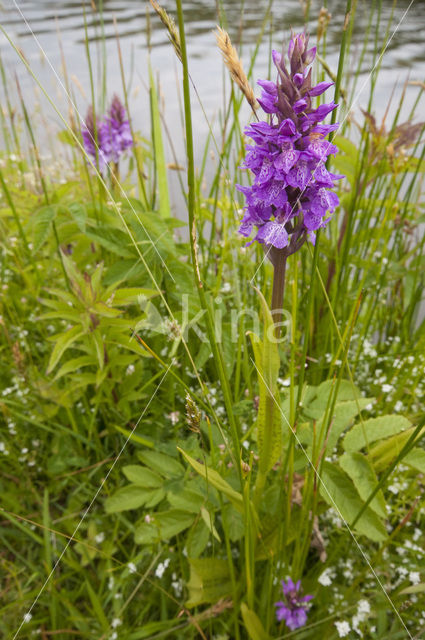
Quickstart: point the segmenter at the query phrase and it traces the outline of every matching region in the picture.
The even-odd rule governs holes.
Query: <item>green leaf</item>
[[[84,333],[80,326],[75,326],[64,333],[56,335],[52,337],[56,342],[50,357],[48,366],[47,373],[51,372],[59,361],[65,351],[73,345]]]
[[[421,473],[425,473],[425,451],[415,446],[403,459],[403,464],[406,464],[421,472]]]
[[[214,525],[214,517],[205,507],[201,507],[201,514],[203,521],[204,521],[206,526],[210,532],[216,539],[218,542],[222,542],[221,541],[220,537]]]
[[[146,300],[158,295],[158,292],[155,290],[143,288],[135,287],[133,288],[122,288],[116,289],[113,295],[113,304],[116,306],[120,306],[134,304],[140,301],[146,304]]]
[[[270,640],[270,636],[266,632],[261,622],[256,613],[248,608],[246,604],[243,601],[241,605],[241,610],[242,616],[246,630],[251,640]]]
[[[277,384],[280,362],[277,343],[274,338],[274,322],[268,305],[260,291],[256,289],[261,303],[264,322],[263,342],[254,334],[250,333],[258,376],[259,394],[260,398],[257,419],[257,439],[259,451],[259,471],[263,474],[267,474],[280,457],[282,449],[282,417]]]
[[[50,233],[52,221],[54,220],[56,213],[56,207],[49,205],[40,209],[33,215],[31,220],[33,227],[33,250],[36,254],[38,251],[46,241]]]
[[[421,593],[425,592],[425,583],[421,583],[413,585],[412,585],[401,590],[398,595],[412,594]]]
[[[104,613],[103,608],[98,596],[91,586],[88,580],[86,580],[85,584],[92,606],[98,620],[104,632],[109,632],[110,628],[109,622]]]
[[[194,515],[182,510],[173,509],[168,511],[154,513],[151,517],[149,523],[144,522],[136,528],[135,535],[135,542],[139,544],[150,544],[168,540],[191,526],[194,520]]]
[[[344,449],[350,452],[359,450],[366,446],[371,444],[376,441],[394,435],[411,427],[410,421],[406,418],[400,415],[390,415],[381,417],[370,419],[362,423],[355,425],[344,438],[343,445]]]
[[[369,456],[376,470],[379,471],[389,465],[400,452],[416,428],[411,426],[411,428],[401,432],[381,442],[379,442],[372,447],[369,452]],[[425,427],[422,431],[422,435],[425,430]]]
[[[184,491],[175,492],[171,491],[167,494],[167,498],[172,507],[198,514],[205,501],[205,497],[201,494],[195,491],[187,489],[182,490]]]
[[[169,478],[184,475],[184,468],[178,460],[158,451],[144,451],[138,453],[139,459],[146,465],[164,477]]]
[[[103,228],[97,228],[96,231],[86,230],[85,234],[87,238],[99,244],[109,251],[119,256],[126,258],[134,257],[134,253],[130,250],[130,243],[131,241],[128,235],[119,229]]]
[[[178,450],[189,463],[205,480],[219,491],[224,494],[235,507],[236,508],[241,511],[243,507],[243,499],[241,494],[236,491],[221,477],[219,473],[203,464],[198,462],[190,456],[179,447],[177,447]]]
[[[149,65],[150,93],[151,121],[153,144],[154,160],[159,193],[159,213],[161,217],[169,217],[171,212],[168,185],[167,170],[162,139],[161,124],[161,120],[158,102],[158,98],[154,79],[150,63]]]
[[[215,557],[213,558],[193,558],[189,560],[190,566],[190,579],[187,585],[189,592],[189,598],[185,606],[193,607],[203,603],[214,603],[221,599],[231,594],[231,584],[228,561],[220,558]]]
[[[206,547],[210,537],[210,533],[205,524],[204,520],[200,518],[189,531],[186,541],[187,551],[189,558],[195,558],[199,557]]]
[[[135,485],[129,485],[119,489],[105,501],[105,508],[107,513],[115,513],[138,508],[144,505],[155,495],[155,491]]]
[[[316,387],[308,386],[303,398],[303,413],[308,417],[318,420],[323,416],[329,403],[329,398],[331,394],[335,393],[337,383],[334,379],[325,381]],[[361,398],[361,393],[349,380],[340,380],[338,390],[336,401],[338,403],[350,401],[354,401]]]
[[[331,452],[337,443],[341,435],[344,431],[351,423],[361,410],[365,408],[371,402],[372,398],[360,398],[357,400],[351,400],[337,403],[335,406],[328,437],[326,445],[326,449]],[[315,430],[319,432],[320,428],[318,425]]]
[[[162,478],[151,470],[145,467],[138,465],[128,465],[123,468],[123,472],[127,479],[133,484],[147,488],[158,488],[162,486],[163,482]]]
[[[137,443],[147,447],[154,448],[155,444],[154,442],[146,438],[141,436],[133,431],[130,431],[118,425],[114,425],[114,428],[124,435],[127,438]]]
[[[68,209],[72,217],[76,223],[80,231],[84,233],[86,229],[87,213],[86,207],[83,204],[76,202],[69,204]]]
[[[96,358],[90,355],[88,356],[81,356],[70,360],[60,367],[60,368],[55,376],[55,380],[56,380],[63,376],[74,372],[85,366],[96,365]]]
[[[238,511],[234,509],[233,504],[228,503],[223,506],[223,522],[225,523],[225,527],[229,537],[233,542],[240,540],[244,536],[245,532],[245,528],[242,514]]]
[[[325,501],[332,507],[337,509],[338,513],[345,521],[349,526],[364,505],[352,482],[345,473],[334,464],[325,462],[322,468],[320,492]],[[385,527],[375,512],[368,507],[357,523],[355,529],[360,533],[375,541],[380,542],[386,539],[387,535]]]
[[[378,482],[375,472],[367,457],[360,452],[344,453],[340,458],[339,463],[342,469],[346,472],[353,482],[361,498],[366,501],[377,486]],[[374,510],[381,517],[386,518],[387,514],[386,505],[383,493],[380,489],[370,504],[370,508]]]

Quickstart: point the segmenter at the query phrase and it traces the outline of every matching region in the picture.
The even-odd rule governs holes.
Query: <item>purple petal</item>
[[[314,87],[313,87],[308,91],[308,95],[311,97],[315,97],[320,95],[325,92],[328,88],[334,84],[333,82],[328,82],[324,81],[319,83]]]
[[[267,245],[271,245],[277,248],[281,249],[287,246],[288,242],[288,234],[285,229],[284,225],[279,223],[275,221],[269,221],[264,224],[259,230],[255,239]]]

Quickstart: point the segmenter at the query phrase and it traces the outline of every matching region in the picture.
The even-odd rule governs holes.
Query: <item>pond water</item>
[[[136,128],[149,135],[149,114],[146,88],[148,83],[147,66],[147,12],[149,12],[151,28],[151,62],[160,82],[165,118],[177,150],[178,159],[183,160],[182,128],[178,88],[180,67],[163,27],[147,2],[140,0],[103,0],[105,46],[100,41],[101,25],[98,13],[93,12],[90,0],[85,3],[91,53],[96,57],[97,94],[101,95],[101,60],[106,60],[107,96],[122,92],[114,19],[119,35],[133,118]],[[8,35],[24,53],[37,76],[66,117],[68,110],[64,87],[64,74],[61,61],[62,48],[71,90],[82,116],[91,101],[89,75],[84,38],[84,4],[78,0],[61,1],[39,0],[0,0],[0,23]],[[390,33],[395,33],[384,55],[373,109],[378,118],[382,117],[396,82],[392,109],[397,108],[404,81],[409,73],[411,80],[423,81],[425,74],[425,3],[421,0],[411,2],[404,0],[397,3],[391,22]],[[223,103],[223,68],[213,32],[218,19],[215,2],[207,0],[185,0],[183,4],[186,22],[191,74],[209,121],[216,122]],[[235,43],[242,29],[244,46],[242,56],[246,69],[270,0],[223,0],[219,3],[226,12],[229,32]],[[35,83],[4,36],[0,34],[0,53],[11,88],[11,99],[17,103],[14,74],[18,76],[28,108],[43,113],[43,130],[64,128],[59,118],[35,88]],[[297,31],[303,24],[300,0],[275,0],[271,10],[273,25],[272,45],[280,50],[282,38],[287,37],[291,27]],[[329,0],[327,4],[332,16],[329,28],[327,62],[336,71],[343,22],[345,1]],[[362,45],[372,2],[359,0],[352,49],[358,55]],[[195,96],[193,102],[196,150],[200,159],[209,127]],[[269,40],[266,35],[259,49],[253,76],[254,80],[268,76]],[[370,60],[364,60],[356,106],[367,108]],[[318,12],[325,0],[311,2],[309,31],[316,34]],[[382,3],[382,27],[377,37],[383,39],[385,26],[390,18],[393,3],[388,0]],[[418,87],[408,86],[405,113],[406,118],[418,91]],[[164,0],[163,5],[171,15],[175,14],[175,3],[170,0]],[[227,77],[224,86],[230,86]]]

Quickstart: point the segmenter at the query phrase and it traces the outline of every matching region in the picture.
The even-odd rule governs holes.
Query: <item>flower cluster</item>
[[[92,157],[95,163],[98,159],[99,171],[102,172],[107,164],[111,161],[117,163],[122,153],[133,145],[133,141],[130,128],[129,122],[126,116],[126,110],[119,98],[115,95],[112,100],[110,107],[105,117],[100,118],[96,118],[96,130],[94,124],[93,107],[89,107],[82,130],[82,135],[84,147],[87,153]],[[97,154],[96,151],[96,139],[97,141]]]
[[[330,173],[324,164],[329,155],[336,153],[337,147],[324,138],[332,131],[338,129],[338,124],[329,125],[319,124],[337,105],[333,102],[312,108],[312,99],[321,94],[333,84],[325,81],[311,87],[311,66],[316,54],[316,48],[308,49],[308,35],[302,34],[292,36],[288,49],[289,69],[285,66],[284,57],[273,50],[273,60],[278,72],[277,82],[259,79],[258,83],[262,88],[262,96],[258,101],[265,112],[270,115],[270,122],[261,121],[252,124],[244,131],[254,141],[254,145],[248,145],[244,166],[252,171],[255,177],[251,187],[236,186],[246,197],[245,213],[239,232],[248,238],[255,225],[258,229],[254,240],[281,249],[286,248],[288,255],[298,249],[308,236],[314,244],[316,230],[328,223],[327,213],[333,213],[339,202],[337,195],[328,189],[334,188],[334,180],[344,177]]]
[[[305,625],[307,618],[308,603],[314,597],[311,595],[301,596],[302,589],[300,579],[295,583],[289,578],[287,582],[281,581],[282,588],[284,597],[284,601],[275,602],[276,610],[276,616],[278,621],[284,620],[286,625],[290,630],[294,630]]]

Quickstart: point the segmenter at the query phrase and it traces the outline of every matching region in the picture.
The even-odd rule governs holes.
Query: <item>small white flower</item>
[[[105,533],[103,532],[101,532],[95,536],[95,541],[97,544],[101,544],[104,541],[105,537]]]
[[[332,583],[333,573],[332,568],[328,568],[319,576],[318,581],[322,586],[328,586]]]
[[[351,628],[349,623],[346,621],[336,621],[335,624],[339,637],[343,637],[347,636],[350,632]]]
[[[391,393],[394,389],[393,385],[387,384],[383,384],[382,387],[382,391],[385,393]]]
[[[122,624],[122,620],[118,618],[114,618],[111,623],[111,627],[114,629],[115,629]]]
[[[115,631],[111,634],[110,639],[111,640],[117,640],[118,636],[117,632]]]
[[[403,409],[403,405],[402,401],[398,400],[395,404],[394,406],[394,410],[397,412],[401,412]]]
[[[29,612],[27,612],[24,616],[23,621],[24,623],[28,623],[30,622],[32,618],[32,614]]]
[[[114,578],[115,577],[111,576],[108,581],[108,586],[109,590],[112,590],[114,586]]]
[[[170,558],[167,558],[163,563],[159,563],[155,571],[155,576],[160,579],[163,577],[164,573],[168,566],[170,562]]]
[[[371,609],[370,608],[370,603],[366,600],[364,599],[359,601],[358,606],[358,614],[362,615],[369,614]]]
[[[420,573],[416,571],[411,571],[409,574],[409,579],[411,583],[411,584],[415,585],[420,583],[421,582]]]
[[[130,573],[131,574],[136,573],[137,569],[136,565],[133,562],[129,562],[127,566]]]
[[[168,417],[170,420],[172,425],[174,426],[178,423],[180,416],[180,412],[178,411],[172,411],[168,416]]]

